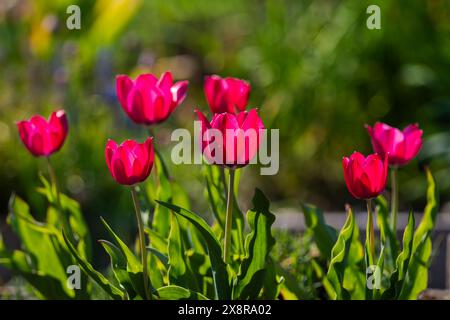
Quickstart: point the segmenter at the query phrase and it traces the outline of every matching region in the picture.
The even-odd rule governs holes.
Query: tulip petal
[[[172,100],[171,111],[173,111],[177,106],[181,104],[186,97],[187,93],[188,83],[188,81],[182,81],[175,83],[171,88]]]
[[[113,164],[113,169],[111,173],[113,177],[118,183],[126,185],[131,185],[130,181],[126,172],[126,169],[121,159],[116,157],[113,161],[112,166]]]
[[[156,77],[152,74],[142,74],[137,77],[135,82],[135,86],[145,91],[148,88],[150,88],[154,86],[158,83],[158,78]]]
[[[408,162],[415,157],[416,157],[419,152],[421,148],[423,143],[422,141],[422,137],[423,131],[419,129],[417,125],[413,124],[405,128],[403,132],[404,132],[405,138],[405,150],[406,148],[405,157],[405,161]]]
[[[173,83],[173,80],[171,72],[167,71],[162,75],[158,81],[157,86],[158,87],[165,93],[169,93]]]
[[[117,97],[122,107],[125,111],[127,108],[127,97],[133,86],[133,82],[128,76],[124,75],[118,75],[116,78],[116,91]]]
[[[133,88],[128,96],[127,110],[125,110],[132,120],[136,122],[136,123],[145,124],[147,123],[147,119],[144,110],[146,110],[146,102],[149,99],[144,98],[143,93],[139,90],[137,88]]]
[[[246,81],[234,78],[227,78],[226,80],[228,83],[230,88],[229,91],[229,98],[231,102],[233,108],[232,112],[237,112],[244,111],[247,105],[250,92],[250,85]],[[238,110],[234,110],[235,107]]]

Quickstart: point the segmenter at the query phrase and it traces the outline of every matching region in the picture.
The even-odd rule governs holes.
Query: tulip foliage
[[[267,270],[270,259],[270,251],[275,242],[270,229],[276,217],[269,211],[269,201],[260,190],[256,189],[253,199],[253,208],[247,212],[246,216],[250,231],[244,236],[244,216],[236,207],[233,224],[232,248],[234,253],[231,264],[227,265],[222,258],[223,251],[221,241],[224,223],[218,220],[211,226],[199,215],[188,209],[189,205],[187,197],[177,184],[167,176],[167,170],[158,170],[159,187],[148,189],[148,195],[161,195],[165,201],[157,200],[153,203],[154,214],[145,231],[149,241],[147,260],[153,299],[254,299],[259,297],[275,299],[280,288],[274,273]],[[140,299],[146,297],[142,283],[142,274],[143,266],[134,252],[120,238],[103,218],[103,223],[111,238],[100,242],[110,256],[113,279],[107,280],[106,276],[95,270],[79,251],[71,245],[70,241],[66,238],[69,249],[87,275],[102,288],[112,299]],[[208,185],[206,197],[210,200],[211,207],[217,210],[225,207],[219,169],[209,167],[205,174]],[[156,166],[163,168],[161,158],[157,158]],[[144,195],[141,202],[148,203],[148,197]]]
[[[359,237],[360,231],[355,220],[355,214],[351,208],[347,207],[347,219],[341,230],[337,230],[327,224],[320,209],[312,205],[304,204],[303,211],[306,224],[313,234],[314,240],[320,253],[315,264],[316,274],[321,281],[329,299],[416,299],[421,292],[427,288],[427,274],[432,251],[431,233],[435,226],[437,210],[437,193],[435,183],[431,174],[427,169],[426,174],[428,183],[427,196],[427,204],[420,222],[416,224],[414,213],[410,212],[407,224],[404,230],[401,245],[396,238],[396,234],[389,224],[389,212],[386,199],[382,196],[376,197],[376,205],[377,223],[380,233],[380,241],[377,245],[376,257],[374,259],[374,265],[378,266],[381,278],[379,288],[373,283],[373,290],[368,289],[366,285],[367,272],[374,277],[368,281],[375,281],[375,271],[367,270],[365,259],[364,246]]]
[[[438,210],[438,194],[434,179],[428,167],[425,172],[428,185],[427,192],[427,202],[421,221],[416,225],[414,212],[410,211],[407,223],[404,229],[401,244],[397,238],[398,191],[397,174],[398,168],[410,162],[418,153],[422,145],[422,132],[417,125],[410,125],[403,131],[378,122],[373,128],[366,126],[376,153],[367,157],[357,152],[343,159],[344,178],[349,192],[357,199],[367,200],[367,222],[365,244],[361,243],[358,226],[355,221],[355,216],[351,208],[347,206],[347,219],[340,232],[326,224],[321,210],[311,205],[302,205],[306,224],[320,252],[319,262],[314,264],[315,271],[330,299],[416,299],[423,290],[427,289],[428,269],[432,251],[431,233],[434,229]],[[389,212],[387,201],[382,195],[387,183],[388,171],[388,163],[391,164],[392,178],[391,212]],[[376,241],[375,237],[373,216],[376,212],[380,240]],[[376,206],[374,213],[371,207],[374,199]]]
[[[41,176],[42,187],[38,188],[38,192],[47,199],[48,207],[44,221],[37,221],[26,202],[18,196],[13,194],[10,199],[9,207],[8,224],[21,241],[21,250],[9,250],[0,237],[0,264],[14,271],[29,283],[37,297],[48,299],[85,299],[91,296],[93,289],[92,284],[87,282],[86,276],[82,274],[81,282],[88,285],[81,286],[79,290],[74,290],[67,286],[67,266],[76,264],[76,259],[67,248],[61,230],[61,222],[60,215],[62,211],[69,216],[72,234],[76,241],[76,249],[85,260],[91,260],[91,241],[89,232],[78,203],[64,194],[59,194],[59,201],[57,198],[55,186],[50,183],[45,177]]]

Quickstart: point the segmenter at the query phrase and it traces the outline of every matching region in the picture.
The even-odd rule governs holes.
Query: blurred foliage
[[[277,240],[272,254],[274,261],[279,261],[279,267],[276,271],[283,277],[283,281],[280,292],[280,298],[287,300],[304,299],[311,300],[326,297],[319,278],[318,278],[314,269],[314,258],[318,258],[319,254],[317,247],[312,238],[311,232],[301,235],[297,233],[295,234],[286,230],[276,230],[274,236]]]
[[[113,226],[120,224],[121,236],[131,242],[133,225],[129,193],[112,181],[104,162],[104,146],[107,139],[145,138],[149,131],[130,122],[120,108],[115,96],[114,77],[120,73],[135,75],[140,72],[160,73],[171,69],[176,79],[190,79],[188,98],[166,123],[153,128],[157,147],[168,160],[170,155],[170,129],[178,127],[192,128],[193,107],[207,110],[202,88],[204,75],[214,73],[239,77],[249,80],[252,86],[250,107],[258,107],[267,128],[280,128],[280,173],[275,176],[259,176],[256,168],[245,169],[241,181],[240,199],[247,208],[254,185],[261,186],[271,199],[283,205],[297,204],[300,199],[319,204],[323,209],[341,209],[344,201],[352,201],[344,185],[340,159],[357,149],[365,153],[371,152],[370,142],[363,125],[379,120],[400,127],[417,121],[424,130],[425,144],[419,161],[432,167],[445,203],[450,196],[450,151],[450,98],[448,88],[450,84],[450,3],[446,0],[360,1],[300,0],[236,0],[224,1],[190,0],[165,1],[149,0],[54,0],[5,0],[0,3],[0,213],[6,213],[8,199],[13,190],[44,215],[44,202],[33,192],[38,182],[38,171],[45,171],[44,162],[33,158],[20,143],[14,122],[37,113],[47,115],[59,106],[66,108],[70,123],[69,137],[61,151],[53,158],[64,192],[80,201],[95,239],[105,235],[98,221],[100,215],[107,217]],[[416,160],[400,172],[401,208],[422,207],[426,183]],[[199,212],[208,210],[205,202],[198,202],[204,186],[201,166],[179,165],[172,168],[174,175],[196,201],[191,204]],[[382,30],[367,30],[366,25],[366,9],[369,4],[381,6]],[[66,29],[67,6],[77,3],[81,9],[81,30]],[[93,251],[100,253],[99,245]]]

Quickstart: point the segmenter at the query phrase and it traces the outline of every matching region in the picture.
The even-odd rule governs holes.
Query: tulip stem
[[[375,255],[375,243],[374,226],[373,222],[372,205],[372,199],[368,199],[366,200],[367,204],[367,210],[368,216],[367,220],[366,233],[366,242],[369,246],[369,248],[372,259],[374,259]],[[370,261],[371,264],[374,261]]]
[[[227,188],[227,184],[225,174],[225,169],[222,167],[220,167],[220,175],[224,189],[225,197],[228,197]]]
[[[158,186],[160,185],[160,181],[158,173],[158,160],[161,164],[163,167],[163,161],[162,156],[154,146],[154,151],[156,155],[154,163],[153,166],[153,170],[155,174],[154,173],[155,181],[156,185]],[[150,135],[150,136],[154,138],[155,136],[154,132],[153,131],[149,126],[148,131]],[[157,160],[156,158],[158,158]],[[161,169],[163,169],[162,167]]]
[[[71,243],[75,245],[76,244],[72,229],[70,223],[70,218],[66,213],[66,212],[63,207],[60,200],[60,194],[58,182],[56,176],[55,171],[51,163],[51,161],[49,157],[47,157],[47,164],[50,177],[54,190],[56,198],[56,204],[61,222],[63,230],[66,232],[69,239]]]
[[[224,247],[223,258],[224,262],[228,264],[230,261],[230,245],[232,225],[233,202],[234,188],[234,176],[235,172],[234,169],[229,169],[229,180],[228,187],[227,204],[226,215],[225,228],[224,243]]]
[[[151,287],[151,283],[148,274],[147,251],[146,245],[145,244],[145,240],[144,227],[142,219],[140,205],[135,186],[131,186],[131,192],[133,201],[135,209],[136,218],[138,226],[139,239],[140,243],[141,258],[141,262],[143,267],[143,275],[145,295],[148,300],[152,300],[152,296],[149,290],[149,284]]]
[[[398,184],[397,171],[398,171],[397,167],[393,167],[391,171],[391,221],[392,231],[393,231],[395,235],[397,231],[397,226],[398,206]]]

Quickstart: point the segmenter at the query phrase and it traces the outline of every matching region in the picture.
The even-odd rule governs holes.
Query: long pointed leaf
[[[215,285],[216,295],[217,299],[230,299],[231,293],[226,265],[222,259],[222,250],[220,245],[209,225],[204,220],[194,213],[190,211],[169,203],[155,200],[161,205],[166,207],[191,222],[197,229],[205,240],[208,250]]]

